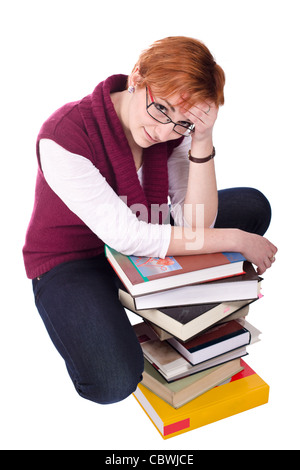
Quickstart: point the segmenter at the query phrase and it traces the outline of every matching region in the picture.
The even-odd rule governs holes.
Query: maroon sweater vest
[[[104,251],[104,244],[63,202],[52,190],[45,180],[40,164],[39,151],[39,141],[43,138],[51,139],[70,152],[84,156],[92,162],[119,196],[125,196],[129,207],[135,204],[142,204],[148,208],[148,215],[152,204],[167,204],[168,186],[167,159],[183,139],[155,145],[143,150],[143,189],[139,182],[131,150],[111,100],[110,93],[125,90],[127,77],[123,75],[115,75],[100,83],[91,94],[80,101],[67,104],[58,110],[43,124],[37,139],[38,170],[36,184],[34,207],[27,231],[23,254],[27,277],[32,279],[51,269],[58,264],[63,262],[96,256]]]

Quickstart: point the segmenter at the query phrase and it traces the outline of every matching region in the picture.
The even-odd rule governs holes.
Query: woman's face
[[[128,127],[136,144],[143,148],[149,147],[158,143],[164,142],[181,138],[179,134],[174,131],[174,123],[183,122],[187,122],[188,120],[184,115],[179,106],[174,104],[179,102],[179,98],[175,95],[167,100],[162,99],[156,96],[153,99],[161,111],[171,118],[172,122],[165,124],[159,122],[149,115],[147,111],[147,101],[148,105],[152,102],[152,95],[145,87],[141,88],[137,86],[135,92],[130,97],[128,109]],[[152,113],[154,109],[153,105],[148,109]]]

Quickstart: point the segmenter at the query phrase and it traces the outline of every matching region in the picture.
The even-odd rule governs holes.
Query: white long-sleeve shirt
[[[62,200],[103,242],[122,253],[149,256],[165,257],[170,242],[171,224],[151,224],[138,220],[136,216],[126,204],[114,191],[91,161],[81,155],[73,154],[49,139],[41,139],[40,144],[40,152],[41,166],[46,180],[50,187]],[[191,138],[185,138],[181,144],[174,150],[168,161],[169,187],[169,192],[171,207],[171,213],[176,225],[185,225],[183,214],[183,207],[187,186],[189,170],[188,150],[191,144]],[[143,185],[141,167],[138,171],[139,180]]]

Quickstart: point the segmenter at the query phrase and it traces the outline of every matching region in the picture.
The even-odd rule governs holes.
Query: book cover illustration
[[[143,278],[147,278],[157,274],[166,273],[173,271],[181,270],[182,267],[176,260],[173,256],[169,256],[164,259],[156,257],[140,257],[132,255],[128,257]]]
[[[178,262],[176,258],[172,256],[168,256],[164,259],[156,257],[144,257],[132,255],[127,257],[144,280],[145,281],[150,280],[147,278],[158,275],[167,274],[175,271],[179,271],[184,269],[182,265]],[[224,253],[214,254],[215,258],[217,256],[221,257],[220,264],[224,263],[226,264],[237,263],[235,262],[245,261],[245,259],[240,253],[232,252],[222,252]],[[210,267],[209,260],[209,255],[197,255],[202,257],[203,261],[206,258],[208,264],[204,264],[202,268]]]

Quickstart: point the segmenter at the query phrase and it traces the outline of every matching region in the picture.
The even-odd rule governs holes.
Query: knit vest
[[[143,205],[148,215],[148,222],[151,222],[151,207],[166,205],[168,196],[168,180],[167,161],[174,148],[179,145],[182,139],[154,145],[143,150],[143,189],[139,181],[132,153],[120,121],[116,113],[109,93],[125,90],[127,77],[123,75],[115,75],[100,83],[91,94],[79,101],[67,104],[58,110],[43,124],[37,139],[37,148],[38,168],[33,211],[26,234],[23,256],[27,276],[32,279],[40,275],[63,262],[96,256],[104,251],[104,243],[63,202],[52,190],[45,180],[40,164],[39,141],[44,138],[52,140],[72,153],[79,154],[90,160],[118,195],[124,199],[128,206]]]

